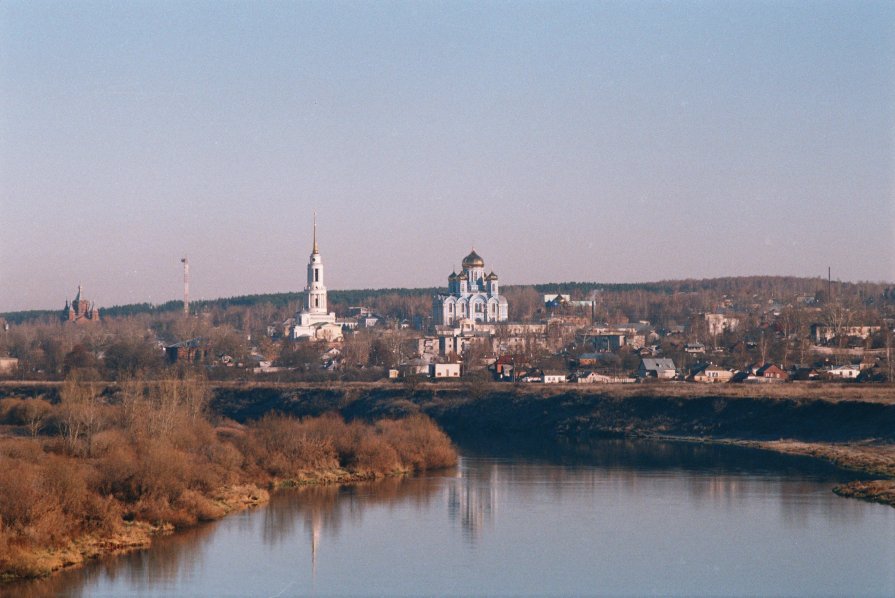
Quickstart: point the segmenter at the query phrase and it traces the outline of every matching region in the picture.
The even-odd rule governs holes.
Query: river
[[[55,594],[92,596],[525,595],[895,595],[895,508],[836,497],[831,491],[832,484],[856,477],[807,459],[729,447],[646,441],[605,440],[578,447],[461,444],[462,459],[456,468],[419,477],[342,487],[316,487],[278,493],[266,507],[158,540],[150,550],[102,561],[40,581],[7,589],[20,596]]]

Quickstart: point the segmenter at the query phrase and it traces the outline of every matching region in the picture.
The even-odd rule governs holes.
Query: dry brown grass
[[[63,385],[58,406],[36,399],[4,399],[0,404],[0,423],[22,428],[20,437],[0,438],[0,577],[37,576],[90,556],[108,539],[128,535],[128,529],[173,529],[221,517],[230,511],[264,501],[268,493],[258,488],[290,481],[347,481],[454,464],[456,456],[449,440],[428,418],[420,417],[371,425],[358,422],[347,423],[335,415],[303,420],[271,414],[246,427],[229,421],[215,429],[203,413],[208,394],[203,381],[180,380],[161,383],[128,381],[117,398],[101,394],[95,385],[70,381]],[[28,419],[35,405],[45,423],[43,434],[31,433]],[[142,545],[141,540],[124,545]]]

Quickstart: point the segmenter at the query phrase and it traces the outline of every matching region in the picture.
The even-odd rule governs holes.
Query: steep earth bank
[[[272,410],[303,417],[336,410],[347,419],[375,419],[424,412],[452,435],[490,437],[532,436],[576,441],[604,437],[657,437],[695,442],[722,442],[824,459],[844,468],[862,472],[882,479],[850,483],[836,488],[836,493],[895,505],[895,389],[877,388],[863,394],[849,387],[826,387],[745,388],[649,385],[632,389],[489,385],[481,386],[422,384],[412,388],[395,385],[367,385],[218,387],[212,405],[218,413],[239,421],[254,419]]]

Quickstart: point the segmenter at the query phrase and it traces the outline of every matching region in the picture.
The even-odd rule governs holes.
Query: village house
[[[614,384],[633,383],[636,379],[620,376],[611,376],[591,371],[580,371],[574,373],[569,379],[570,382],[581,384]]]
[[[785,381],[789,379],[789,377],[787,373],[775,364],[765,364],[756,370],[755,375],[768,381]]]
[[[702,383],[728,383],[733,377],[735,373],[716,365],[711,364],[698,368],[692,374],[692,381]]]
[[[461,374],[461,365],[458,363],[433,363],[430,367],[430,376],[435,379],[450,378],[459,378]]]
[[[166,358],[171,363],[197,363],[204,362],[209,358],[210,352],[210,343],[208,339],[198,337],[173,344],[165,347]]]
[[[857,379],[861,372],[860,367],[852,364],[849,364],[831,368],[832,369],[827,370],[828,375],[834,378],[843,379]]]
[[[637,377],[642,379],[645,378],[671,379],[675,378],[677,374],[677,370],[671,358],[642,358],[636,373]]]
[[[495,360],[491,367],[496,379],[502,381],[510,381],[515,380],[517,369],[525,369],[527,365],[525,358],[520,356],[512,355],[503,355]]]
[[[566,382],[568,377],[566,373],[561,371],[555,370],[544,370],[541,381],[545,384],[551,384],[562,383]]]
[[[421,376],[428,377],[430,373],[430,363],[428,360],[421,358],[417,358],[401,364],[397,367],[401,377],[405,378],[417,376]]]
[[[586,331],[580,335],[582,342],[586,342],[592,345],[593,349],[598,352],[615,352],[625,345],[626,341],[625,333],[621,332],[603,332],[595,334],[591,334]]]

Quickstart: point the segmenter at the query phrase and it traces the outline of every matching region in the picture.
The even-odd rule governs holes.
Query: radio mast
[[[184,289],[183,310],[185,315],[189,315],[189,264],[188,259],[186,256],[181,259],[181,263],[183,263]]]

